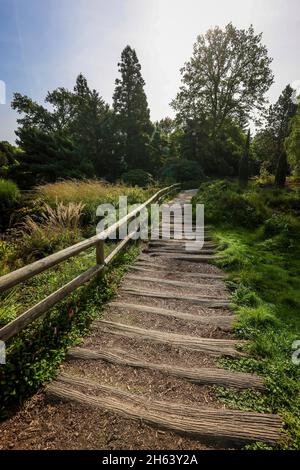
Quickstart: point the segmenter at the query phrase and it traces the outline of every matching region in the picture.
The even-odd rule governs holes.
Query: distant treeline
[[[112,181],[123,179],[132,184],[148,185],[153,179],[175,181],[200,180],[206,176],[239,176],[246,182],[249,175],[276,175],[277,186],[284,185],[286,175],[291,172],[298,176],[300,172],[300,113],[294,90],[288,85],[274,105],[269,106],[264,96],[275,79],[270,68],[272,60],[262,42],[262,34],[256,35],[252,26],[245,30],[239,30],[229,23],[223,31],[217,27],[198,37],[194,47],[193,55],[181,70],[182,84],[177,95],[171,104],[176,113],[175,119],[167,118],[155,123],[151,122],[141,69],[135,50],[128,46],[123,50],[111,108],[96,91],[89,88],[86,78],[82,74],[78,76],[73,90],[60,88],[48,93],[45,99],[46,107],[16,92],[11,107],[19,113],[16,147],[6,142],[0,143],[0,177],[14,180],[23,190],[44,182],[52,182],[62,178],[84,178],[97,177]],[[260,128],[254,137],[250,136],[248,129],[255,115]]]

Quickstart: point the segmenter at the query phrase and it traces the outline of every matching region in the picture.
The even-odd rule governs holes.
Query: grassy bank
[[[221,360],[223,366],[234,370],[256,372],[264,377],[268,392],[264,394],[246,391],[242,393],[222,389],[218,390],[219,397],[229,405],[237,408],[264,412],[279,413],[284,419],[287,436],[283,448],[300,449],[300,366],[292,363],[293,342],[300,339],[300,233],[298,216],[300,204],[299,193],[295,188],[281,191],[258,187],[253,184],[246,190],[242,191],[233,183],[219,181],[202,185],[194,201],[205,204],[206,223],[213,224],[215,236],[220,242],[222,258],[216,263],[229,273],[228,285],[233,291],[233,307],[237,315],[235,333],[237,337],[249,340],[247,347],[249,356],[241,360]],[[254,448],[265,448],[258,444]]]
[[[84,204],[82,219],[82,224],[87,230],[91,225],[94,230],[97,221],[96,212],[97,207],[101,204],[111,204],[116,207],[120,196],[127,196],[128,206],[148,199],[158,189],[153,186],[147,189],[143,189],[139,187],[126,186],[125,184],[110,184],[97,180],[70,180],[52,183],[37,187],[35,194],[36,198],[48,204],[53,208],[59,201],[66,205],[71,203],[74,204]]]
[[[31,209],[38,209],[33,213],[27,214],[24,208],[26,214],[20,223],[12,230],[7,238],[0,241],[0,276],[71,245],[83,239],[88,231],[92,237],[96,232],[96,207],[102,203],[109,203],[117,207],[120,195],[128,196],[128,204],[141,203],[150,197],[156,188],[142,189],[123,186],[114,186],[105,184],[99,181],[78,181],[72,180],[47,185],[39,187],[32,197],[32,204]],[[96,260],[95,249],[91,249],[82,255],[73,258],[0,295],[0,327],[15,318],[23,311],[36,303],[90,267],[94,265]],[[106,243],[107,255],[113,248],[113,242]],[[93,210],[94,224],[87,216]]]

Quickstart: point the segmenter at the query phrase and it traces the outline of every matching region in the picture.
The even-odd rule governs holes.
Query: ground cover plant
[[[247,348],[249,356],[240,360],[221,359],[220,364],[234,370],[256,372],[263,376],[268,390],[266,394],[250,392],[238,392],[222,389],[218,390],[218,396],[229,405],[236,408],[266,412],[279,413],[284,419],[287,435],[284,447],[300,449],[300,366],[293,363],[292,355],[298,356],[292,344],[300,338],[300,247],[299,192],[297,188],[279,190],[258,187],[253,181],[247,189],[241,190],[235,182],[223,180],[203,183],[194,201],[204,203],[206,223],[212,224],[215,237],[219,241],[221,258],[216,264],[228,272],[228,285],[232,292],[232,307],[237,315],[235,333],[237,337],[249,341]],[[253,447],[265,447],[260,444]]]

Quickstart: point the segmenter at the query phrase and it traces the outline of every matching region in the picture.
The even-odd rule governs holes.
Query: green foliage
[[[260,412],[278,413],[283,417],[287,433],[286,440],[281,443],[280,448],[300,449],[300,368],[292,363],[293,341],[300,339],[300,322],[299,318],[300,298],[300,270],[299,266],[300,250],[300,227],[297,218],[299,203],[299,195],[296,190],[276,190],[261,188],[254,186],[241,193],[237,186],[230,184],[223,188],[224,192],[229,190],[248,198],[259,212],[262,202],[267,214],[254,229],[242,228],[239,222],[232,220],[224,225],[222,220],[214,217],[215,234],[222,248],[220,253],[221,257],[216,264],[226,269],[229,274],[228,286],[234,290],[232,299],[237,318],[235,325],[235,333],[238,338],[249,340],[246,348],[248,356],[239,360],[221,359],[219,364],[234,371],[257,373],[263,376],[267,390],[266,394],[249,391],[243,392],[218,388],[217,393],[219,398],[229,406],[239,409]],[[206,196],[209,190],[211,200],[217,201],[221,183],[209,184],[204,192],[200,189],[197,199],[201,200],[201,195]],[[215,213],[212,206],[208,205],[205,210],[209,217]],[[246,448],[261,449],[261,445],[255,444]],[[234,211],[232,204],[227,210]]]
[[[211,223],[215,223],[232,224],[241,226],[256,227],[262,222],[267,212],[262,204],[258,204],[252,199],[251,192],[243,191],[235,184],[225,181],[218,181],[213,183],[209,182],[202,184],[194,202],[205,204],[205,214],[206,222]]]
[[[239,169],[239,184],[242,188],[247,186],[248,182],[249,164],[250,143],[250,128],[247,135],[247,138],[244,153],[242,158],[241,159]]]
[[[172,105],[177,113],[177,117],[185,126],[189,120],[194,120],[200,125],[209,123],[211,140],[215,146],[221,135],[221,131],[228,120],[238,122],[241,126],[245,123],[254,107],[260,108],[265,101],[265,94],[273,82],[273,77],[270,67],[271,60],[268,56],[267,48],[261,43],[262,35],[256,35],[252,26],[246,30],[238,29],[230,23],[223,30],[218,27],[208,30],[205,35],[199,35],[195,44],[192,57],[184,66],[181,71],[182,75],[182,85]]]
[[[260,175],[255,178],[255,184],[260,187],[271,186],[273,186],[274,182],[274,179],[272,175],[268,169],[268,164],[265,160],[261,165],[259,174]]]
[[[118,64],[121,77],[116,79],[116,86],[113,97],[113,106],[119,131],[119,135],[117,149],[117,153],[124,162],[126,170],[132,170],[137,168],[141,168],[147,171],[151,171],[150,150],[149,146],[150,140],[150,136],[153,131],[153,127],[150,121],[150,112],[148,107],[147,98],[144,89],[145,83],[141,73],[141,66],[138,60],[135,50],[128,46],[126,46],[121,55],[121,62]]]
[[[88,334],[91,322],[96,318],[101,318],[101,310],[104,303],[115,295],[116,288],[128,264],[132,263],[140,250],[133,246],[125,253],[120,255],[101,282],[94,280],[87,286],[81,287],[66,299],[50,310],[44,318],[33,323],[7,345],[7,363],[1,366],[0,373],[1,392],[0,397],[0,418],[6,418],[12,406],[17,405],[37,390],[43,384],[55,376],[59,370],[59,365],[64,358],[68,348],[80,343],[82,336]],[[72,279],[81,272],[94,264],[95,253],[93,251],[67,261],[64,265],[28,281],[26,286],[18,289],[4,301],[6,306],[6,317],[1,317],[3,310],[0,310],[0,321],[5,322],[14,317],[17,304],[17,310],[24,309],[28,302],[34,303],[68,279]]]
[[[73,92],[61,87],[48,93],[45,102],[51,105],[51,111],[27,97],[18,93],[14,95],[12,106],[22,117],[18,119],[19,127],[17,131],[18,143],[23,152],[20,156],[20,165],[12,176],[25,188],[30,188],[35,185],[44,182],[52,182],[60,178],[72,177],[76,178],[89,177],[96,175],[111,178],[115,178],[120,175],[119,163],[114,157],[116,145],[116,132],[114,118],[110,109],[96,91],[89,88],[86,79],[80,74],[77,78]]]
[[[72,244],[80,240],[81,233],[80,226],[80,219],[83,213],[84,208],[84,204],[80,203],[77,204],[70,202],[66,205],[58,201],[53,209],[45,203],[39,222],[35,221],[31,216],[27,216],[21,226],[21,230],[19,236],[18,247],[16,251],[16,256],[21,258],[28,263],[33,261],[37,258],[41,258]]]
[[[1,211],[11,207],[15,205],[18,201],[20,197],[20,193],[16,184],[13,182],[9,180],[0,179],[0,209]]]
[[[24,153],[20,156],[20,160],[18,168],[18,173],[14,176],[21,188],[30,188],[37,184],[48,182],[54,182],[58,179],[63,177],[68,178],[82,178],[86,176],[92,176],[94,171],[91,162],[83,158],[79,150],[69,138],[58,135],[46,133],[34,128],[22,128],[17,131],[19,139],[20,146],[24,149]]]
[[[141,169],[135,169],[127,172],[122,175],[122,179],[124,183],[129,185],[143,187],[147,187],[154,183],[154,182],[153,178],[151,174]]]
[[[6,141],[2,141],[0,144],[0,178],[11,178],[15,168],[18,166],[18,160],[20,156],[20,150]]]
[[[287,153],[288,161],[292,169],[293,174],[298,177],[300,176],[300,105],[298,104],[297,110],[297,114],[293,118],[290,125],[290,132],[289,136],[285,139],[285,148]]]
[[[298,218],[294,217],[289,214],[275,213],[264,223],[264,233],[266,238],[270,238],[275,236],[280,235],[283,240],[289,240],[299,238],[300,234],[300,224]]]
[[[232,301],[237,305],[242,306],[252,307],[256,307],[259,305],[260,301],[259,297],[257,296],[255,292],[248,287],[240,283],[234,293],[232,297]]]
[[[236,324],[236,328],[239,332],[243,331],[244,335],[248,329],[261,329],[269,326],[274,327],[278,326],[280,322],[276,317],[276,313],[272,307],[267,304],[258,305],[259,303],[259,298],[255,292],[249,290],[248,295],[249,297],[250,291],[254,300],[255,298],[255,302],[252,302],[252,307],[243,307],[239,308],[239,312],[238,323]]]
[[[169,179],[175,182],[186,182],[195,181],[199,182],[204,179],[204,175],[202,170],[200,166],[197,162],[189,160],[183,159],[172,159],[167,161],[164,169],[162,175],[164,179]]]
[[[248,30],[238,30],[230,22],[223,31],[218,27],[211,29],[203,36],[198,36],[191,61],[187,62],[182,70],[183,84],[181,91],[173,103],[174,108],[184,115],[192,110],[201,115],[207,109],[211,116],[215,116],[215,126],[222,125],[225,111],[225,118],[230,114],[246,117],[252,107],[264,101],[264,94],[269,88],[273,81],[273,77],[269,67],[271,62],[267,54],[267,50],[261,43],[261,35],[255,35],[252,25]],[[216,99],[211,100],[211,89],[215,89],[217,94]],[[226,96],[226,100],[222,100],[222,96]],[[213,67],[214,63],[220,66]],[[217,112],[215,106],[219,105]],[[194,90],[199,90],[196,95]],[[251,86],[255,81],[255,87]]]
[[[271,105],[265,114],[265,119],[264,126],[256,135],[253,142],[253,153],[259,165],[265,164],[263,169],[275,175],[275,183],[277,187],[282,188],[284,187],[288,171],[287,152],[289,152],[289,158],[292,164],[295,147],[292,143],[294,138],[293,136],[289,142],[288,137],[291,129],[290,124],[291,118],[296,114],[296,106],[292,100],[294,92],[290,85],[287,85],[274,105]]]
[[[275,183],[277,187],[282,188],[285,186],[286,179],[287,175],[287,168],[288,170],[287,163],[287,159],[285,151],[281,151],[279,156],[278,163],[275,176]]]
[[[6,228],[6,226],[9,220],[11,212],[14,208],[16,208],[20,200],[20,192],[16,184],[9,180],[0,179],[0,229]]]
[[[254,158],[260,168],[269,173],[275,174],[276,167],[278,158],[277,153],[277,145],[273,130],[269,126],[265,126],[265,128],[259,130],[254,137],[252,143],[252,150]]]

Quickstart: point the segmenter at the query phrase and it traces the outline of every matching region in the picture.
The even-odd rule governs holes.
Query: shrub
[[[257,227],[264,219],[267,212],[263,204],[256,199],[250,192],[240,190],[237,185],[226,181],[218,181],[213,183],[203,183],[197,196],[196,201],[205,205],[205,217],[207,222],[218,224],[230,224],[249,227]]]
[[[204,175],[203,171],[201,167],[197,162],[185,159],[178,159],[176,160],[169,160],[166,165],[163,171],[162,175],[164,179],[168,179],[172,178],[174,181],[181,182],[187,182],[194,181],[192,182],[198,181],[198,185],[204,179]]]
[[[145,187],[149,186],[154,183],[154,181],[152,175],[141,169],[135,169],[127,172],[122,175],[122,179],[126,185],[127,184],[134,186]]]
[[[265,222],[264,227],[264,233],[266,238],[270,238],[275,236],[280,235],[285,238],[299,238],[300,234],[300,224],[298,220],[294,217],[288,214],[275,213]]]
[[[20,192],[16,184],[13,182],[9,180],[0,179],[0,207],[1,211],[7,209],[14,207],[19,200],[20,198]]]
[[[20,199],[20,192],[16,184],[9,180],[0,179],[0,229],[6,228],[12,211],[17,205]]]
[[[260,187],[272,186],[274,183],[274,177],[269,171],[267,162],[263,162],[260,169],[260,174],[255,179],[255,184]]]

